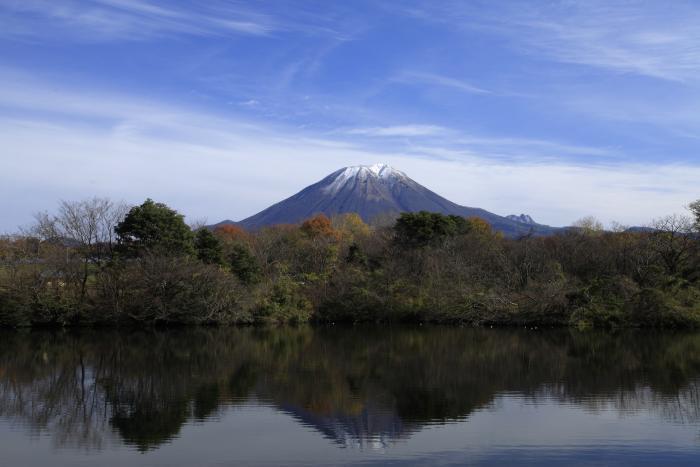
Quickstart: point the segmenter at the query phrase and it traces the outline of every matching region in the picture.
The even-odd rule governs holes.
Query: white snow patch
[[[353,166],[344,168],[328,186],[322,188],[323,191],[330,194],[339,193],[346,184],[355,179],[362,180],[369,178],[377,178],[386,183],[393,183],[398,180],[408,178],[404,173],[385,164],[379,163],[370,166],[366,165]]]

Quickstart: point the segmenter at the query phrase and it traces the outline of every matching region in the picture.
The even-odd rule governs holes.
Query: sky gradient
[[[501,215],[527,213],[543,224],[566,225],[586,215],[630,225],[644,225],[661,215],[684,212],[684,206],[700,196],[700,6],[697,2],[571,1],[492,2],[488,1],[281,1],[2,0],[0,12],[0,233],[31,223],[33,212],[55,209],[58,202],[102,195],[136,204],[149,197],[175,207],[191,220],[243,219],[345,166],[385,162],[458,204],[483,208]]]

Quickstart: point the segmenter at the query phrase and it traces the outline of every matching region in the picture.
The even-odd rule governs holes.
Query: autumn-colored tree
[[[331,221],[333,228],[340,232],[342,236],[350,239],[363,238],[369,236],[371,232],[370,228],[357,213],[346,213],[341,215],[333,217],[332,222]]]
[[[250,235],[241,227],[236,225],[227,224],[216,227],[213,232],[216,237],[221,241],[225,243],[231,243],[246,242],[250,239]]]
[[[465,219],[463,230],[464,233],[472,233],[476,234],[489,235],[493,233],[492,227],[488,222],[483,219],[479,217],[470,217]]]
[[[331,238],[338,237],[338,232],[333,227],[329,218],[323,214],[319,214],[303,222],[301,226],[301,231],[308,236],[312,238]]]

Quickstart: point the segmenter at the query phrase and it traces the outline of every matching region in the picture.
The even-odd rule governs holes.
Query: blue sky
[[[644,224],[663,215],[682,211],[686,204],[700,197],[700,6],[697,2],[571,1],[296,1],[2,0],[0,10],[0,232],[30,223],[32,212],[54,209],[59,199],[79,199],[96,195],[138,203],[148,196],[174,206],[190,218],[214,221],[245,218],[343,166],[386,162],[453,201],[503,214],[527,212],[543,224],[564,225],[591,214],[607,223]]]

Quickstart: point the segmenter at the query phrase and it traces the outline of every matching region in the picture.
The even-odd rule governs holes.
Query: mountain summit
[[[522,235],[530,233],[541,234],[550,234],[556,229],[538,224],[530,225],[491,213],[482,209],[458,205],[440,196],[419,184],[400,171],[384,164],[368,165],[347,167],[336,171],[292,196],[238,223],[246,229],[255,229],[275,224],[296,223],[320,213],[330,216],[346,213],[357,213],[366,221],[370,221],[379,216],[404,212],[428,211],[469,217],[478,216],[490,223],[493,228],[511,236]],[[225,221],[220,224],[231,223],[231,221]]]
[[[510,215],[506,216],[508,219],[530,225],[535,225],[537,224],[531,216],[526,214],[521,214],[519,215]]]
[[[411,180],[404,173],[393,168],[385,164],[376,164],[369,166],[357,166],[347,167],[335,172],[320,182],[333,178],[331,184],[323,188],[324,192],[333,195],[342,191],[349,187],[351,190],[360,183],[369,186],[373,186],[390,187],[398,182]],[[372,182],[376,180],[377,184]]]

